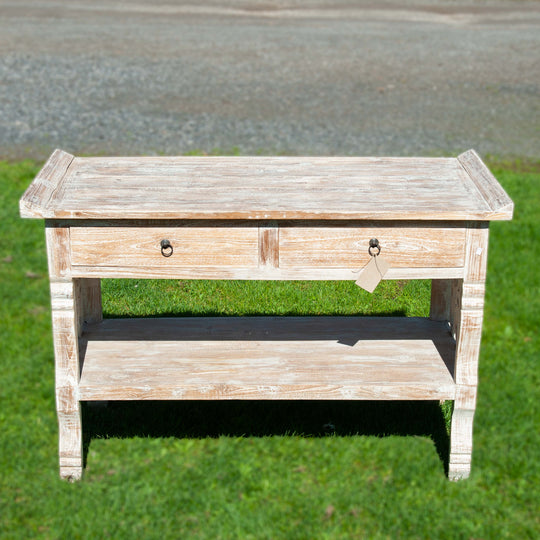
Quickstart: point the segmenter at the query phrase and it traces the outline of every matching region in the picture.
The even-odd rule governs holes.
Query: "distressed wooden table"
[[[489,220],[511,220],[514,205],[474,151],[452,158],[172,157],[78,158],[57,149],[19,201],[22,217],[45,219],[55,353],[60,476],[78,480],[83,472],[80,402],[96,400],[338,399],[343,400],[454,400],[450,447],[449,478],[467,478],[471,468],[472,436],[483,311]],[[102,319],[100,278],[124,278],[307,280],[356,280],[358,270],[370,261],[369,243],[374,237],[390,267],[384,279],[432,279],[430,318],[368,317],[281,317]]]

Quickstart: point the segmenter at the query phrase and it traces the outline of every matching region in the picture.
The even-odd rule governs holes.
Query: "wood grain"
[[[463,167],[490,208],[493,213],[492,219],[512,219],[514,205],[510,198],[474,150],[470,150],[458,156],[457,159]]]
[[[464,263],[465,247],[465,230],[457,227],[407,227],[399,224],[391,227],[378,226],[332,227],[317,227],[305,225],[280,227],[280,245],[279,264],[281,268],[297,267],[314,268],[346,268],[358,270],[367,264],[370,258],[368,251],[370,238],[377,238],[381,247],[381,255],[389,263],[391,268],[411,268],[462,267]]]
[[[70,258],[69,228],[55,228],[49,224],[46,231],[50,281],[53,336],[55,359],[55,383],[56,405],[59,430],[59,455],[60,477],[70,480],[78,480],[82,474],[82,434],[81,413],[78,392],[78,386],[80,370],[79,361],[78,334],[79,325],[78,316],[77,297],[73,281],[69,278]]]
[[[456,306],[455,313],[456,339],[457,343],[456,356],[456,383],[467,385],[476,385],[478,380],[478,362],[482,330],[485,282],[487,263],[487,252],[489,229],[483,226],[471,226],[467,232],[467,242],[465,276],[459,287],[454,291],[461,296],[452,301]]]
[[[451,312],[452,324],[456,338],[455,379],[457,385],[451,429],[449,467],[449,478],[455,480],[469,477],[472,459],[473,427],[478,379],[478,364],[482,331],[485,283],[487,263],[487,254],[489,230],[485,223],[470,223],[467,232],[464,279],[458,281],[452,288]]]
[[[108,278],[129,278],[176,279],[273,280],[356,280],[358,276],[357,268],[277,268],[261,265],[257,267],[208,267],[196,266],[189,268],[178,267],[124,266],[72,266],[72,277],[89,278],[93,277]],[[383,279],[426,279],[463,278],[463,268],[444,268],[390,268]]]
[[[102,319],[101,279],[96,278],[88,279],[76,279],[74,282],[75,288],[78,325],[78,329],[79,335],[81,335],[85,325],[99,323]]]
[[[61,185],[67,178],[66,173],[74,158],[74,156],[58,149],[56,149],[47,161],[23,195],[20,200],[20,213],[21,217],[31,218],[36,217],[46,217],[45,214],[51,214],[52,218],[55,211],[49,212],[47,210],[50,204],[55,204],[58,199],[55,194]]]
[[[69,280],[71,276],[70,238],[70,229],[66,226],[60,226],[53,220],[46,220],[45,225],[45,232],[49,273],[52,279],[57,281],[62,279]]]
[[[289,221],[284,227],[261,225],[257,228],[243,225],[231,226],[186,226],[186,222],[180,221],[167,227],[151,226],[71,226],[72,269],[73,277],[90,277],[97,272],[102,277],[163,277],[183,279],[206,277],[216,279],[356,279],[356,272],[367,263],[369,239],[375,236],[379,239],[384,257],[392,268],[386,279],[445,277],[462,277],[465,253],[465,229],[454,225],[423,227],[394,223],[388,226],[362,226],[360,222],[343,226],[310,226],[307,221],[292,226]],[[172,257],[165,257],[161,254],[160,241],[166,237],[174,247]]]
[[[259,266],[265,268],[275,268],[279,267],[279,228],[276,222],[272,224],[267,224],[259,226]]]
[[[472,168],[455,158],[436,158],[290,157],[122,157],[74,158],[67,169],[62,165],[53,169],[58,188],[41,190],[41,176],[21,201],[21,212],[25,217],[115,219],[244,219],[252,220],[331,219],[470,220],[509,219],[511,212],[505,207],[491,208],[492,197],[485,194],[501,192],[491,174],[477,174],[479,167]]]
[[[331,317],[247,317],[243,318],[195,318],[107,320],[85,333],[83,346],[84,364],[79,387],[80,396],[82,400],[127,399],[454,399],[455,386],[452,378],[454,343],[445,326],[427,319]]]
[[[126,267],[163,268],[186,267],[257,267],[259,263],[258,254],[259,233],[257,227],[118,227],[72,227],[71,232],[72,264],[76,266],[109,267],[121,266]],[[166,257],[162,254],[160,242],[164,239],[168,239],[173,247],[172,256]]]
[[[437,321],[449,321],[450,319],[451,291],[452,281],[447,279],[433,279],[431,285],[430,314],[430,319]]]

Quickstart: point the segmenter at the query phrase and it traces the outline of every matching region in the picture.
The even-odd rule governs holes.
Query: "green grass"
[[[1,200],[0,243],[0,538],[399,538],[535,538],[540,534],[539,393],[540,263],[540,163],[490,162],[494,172],[516,203],[515,220],[492,224],[472,474],[469,480],[453,484],[444,478],[448,410],[435,403],[291,402],[161,403],[114,403],[107,409],[84,408],[87,466],[83,481],[74,485],[59,480],[57,472],[57,431],[54,404],[53,359],[43,223],[18,219],[18,199],[39,167],[32,163],[0,163]],[[429,282],[383,282],[372,296],[347,283],[285,283],[112,280],[104,282],[104,308],[107,316],[189,314],[387,314],[426,315],[428,307]]]

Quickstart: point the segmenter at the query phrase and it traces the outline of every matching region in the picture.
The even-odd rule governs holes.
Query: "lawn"
[[[301,538],[537,538],[540,534],[540,443],[539,386],[540,270],[540,163],[503,162],[492,158],[490,167],[516,204],[514,221],[493,223],[491,230],[485,320],[480,365],[480,382],[471,478],[454,484],[444,476],[449,406],[436,403],[306,402],[183,402],[111,403],[108,408],[83,408],[87,465],[83,481],[71,484],[58,479],[53,359],[43,222],[18,218],[18,200],[40,166],[32,162],[0,163],[1,202],[0,259],[0,538]],[[373,296],[345,282],[285,282],[281,283],[112,280],[103,282],[105,316],[187,314],[384,314],[397,310],[409,315],[426,315],[429,307],[429,282],[383,282]]]

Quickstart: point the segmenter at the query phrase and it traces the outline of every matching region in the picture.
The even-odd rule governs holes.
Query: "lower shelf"
[[[368,317],[191,317],[170,319],[108,319],[84,333],[80,345],[82,368],[79,390],[80,400],[201,399],[454,399],[455,386],[452,376],[455,347],[454,341],[444,324],[421,318]]]
[[[386,399],[390,400],[433,399],[455,399],[455,386],[452,375],[455,350],[455,344],[445,324],[421,318],[359,317],[214,317],[204,318],[109,319],[87,330],[79,341],[82,367],[79,389],[79,400],[210,399]]]

